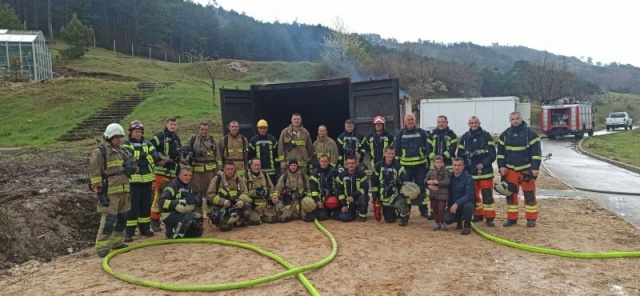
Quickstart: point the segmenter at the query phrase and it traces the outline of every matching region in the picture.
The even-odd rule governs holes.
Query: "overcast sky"
[[[337,17],[342,20],[350,32],[379,34],[384,38],[395,38],[399,41],[415,41],[419,39],[445,43],[470,42],[481,45],[496,43],[503,45],[521,45],[540,50],[546,50],[552,53],[583,58],[591,57],[594,62],[631,64],[640,67],[640,0],[588,0],[584,1],[550,0],[406,0],[383,1],[325,0],[216,0],[223,9],[239,11],[260,21],[290,23],[295,20],[300,23],[319,24],[332,27]],[[193,0],[206,5],[210,0]]]

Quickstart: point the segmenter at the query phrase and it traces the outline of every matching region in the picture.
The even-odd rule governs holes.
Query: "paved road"
[[[552,157],[544,161],[546,168],[563,181],[572,186],[607,191],[638,193],[638,195],[618,195],[580,191],[586,196],[608,209],[619,214],[636,227],[640,227],[640,175],[578,153],[575,149],[576,142],[571,136],[564,139],[553,140],[543,139],[543,156],[552,153]],[[596,135],[613,132],[599,131]]]

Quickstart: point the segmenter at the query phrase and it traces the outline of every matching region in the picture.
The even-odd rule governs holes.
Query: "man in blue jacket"
[[[473,179],[465,170],[464,159],[457,157],[453,159],[453,170],[454,174],[452,177],[449,190],[450,191],[450,195],[448,203],[448,207],[445,211],[444,220],[446,224],[452,224],[453,222],[457,222],[456,229],[462,229],[461,234],[466,236],[471,232],[470,228],[472,216],[475,210],[475,189]]]

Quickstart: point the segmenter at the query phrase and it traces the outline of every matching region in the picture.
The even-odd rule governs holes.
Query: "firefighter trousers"
[[[427,172],[427,168],[425,164],[419,164],[421,165],[408,166],[404,166],[408,181],[413,182],[420,187],[420,193],[416,199],[412,202],[415,206],[417,204],[421,214],[428,214],[429,199],[426,198],[425,179]]]
[[[262,222],[267,223],[273,223],[278,222],[278,217],[276,211],[276,206],[265,201],[254,201],[256,207],[250,211],[248,220],[250,225],[254,225],[259,224]]]
[[[112,249],[121,245],[124,243],[124,232],[126,224],[126,215],[131,205],[130,203],[129,192],[124,192],[126,193],[109,194],[110,201],[108,206],[103,206],[98,203],[97,207],[97,211],[101,216],[100,224],[96,238],[95,247],[98,251]]]
[[[537,220],[539,212],[538,204],[536,196],[536,190],[535,179],[525,182],[522,179],[522,173],[508,168],[506,176],[506,181],[510,183],[515,184],[518,189],[522,188],[525,204],[525,218],[529,220]],[[518,195],[518,191],[509,196],[506,197],[507,209],[507,219],[512,220],[518,220],[518,206],[519,202]]]
[[[161,218],[160,213],[160,209],[158,204],[162,191],[160,187],[160,184],[161,180],[165,179],[169,181],[169,182],[173,181],[174,178],[170,178],[165,176],[156,174],[155,176],[154,187],[155,190],[153,200],[151,205],[151,209],[150,218],[153,220],[159,221]]]
[[[130,183],[130,195],[131,205],[130,209],[127,213],[126,231],[125,236],[133,236],[136,228],[138,226],[141,234],[146,234],[150,232],[150,211],[153,194],[152,193],[152,182],[147,182],[145,183]]]
[[[473,215],[477,217],[482,216],[485,218],[496,218],[495,205],[495,201],[493,195],[493,178],[490,179],[474,180],[475,190],[475,199],[476,207],[475,211]]]

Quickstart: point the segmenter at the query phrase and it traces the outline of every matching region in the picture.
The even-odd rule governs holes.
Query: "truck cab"
[[[609,115],[605,120],[606,129],[607,131],[612,130],[619,127],[624,127],[625,130],[630,129],[632,129],[633,120],[629,115],[627,112],[614,112],[609,114]]]

